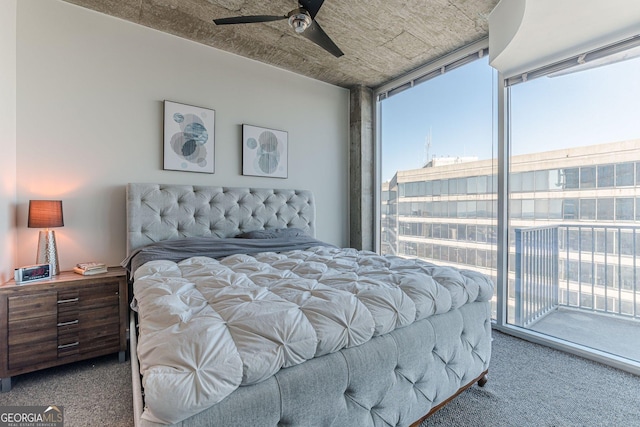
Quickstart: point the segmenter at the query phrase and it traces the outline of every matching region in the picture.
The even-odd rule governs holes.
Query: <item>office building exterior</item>
[[[509,168],[509,304],[532,304],[535,318],[537,307],[551,302],[640,318],[639,269],[635,259],[640,247],[640,233],[636,230],[640,215],[640,139],[530,154],[511,157]],[[420,258],[430,262],[481,271],[496,280],[497,258],[497,161],[466,158],[432,159],[424,168],[397,172],[391,180],[383,184],[381,207],[381,252],[387,254]],[[510,315],[515,323],[526,323],[525,315],[514,308]],[[551,291],[526,286],[542,283],[555,288]],[[524,301],[528,297],[546,301]]]

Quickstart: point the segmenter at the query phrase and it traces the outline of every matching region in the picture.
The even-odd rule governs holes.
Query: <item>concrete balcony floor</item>
[[[533,324],[528,329],[572,342],[636,361],[640,361],[640,321],[583,310],[560,307],[559,309],[551,312]]]

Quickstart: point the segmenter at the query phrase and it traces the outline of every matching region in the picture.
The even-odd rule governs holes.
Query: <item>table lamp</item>
[[[37,250],[36,264],[51,264],[51,276],[59,274],[59,266],[55,234],[51,228],[64,226],[63,218],[62,201],[56,200],[30,200],[29,204],[28,223],[28,228],[45,228],[39,232],[38,251]]]

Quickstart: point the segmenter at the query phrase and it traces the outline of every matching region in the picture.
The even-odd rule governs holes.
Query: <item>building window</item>
[[[538,198],[534,200],[534,214],[536,220],[544,220],[548,218],[549,208],[549,200],[545,198]]]
[[[579,168],[571,168],[569,169],[564,169],[564,177],[565,189],[579,189]]]
[[[528,172],[524,172],[520,175],[522,175],[522,191],[525,192],[530,192],[534,191],[535,187],[534,171],[530,171]]]
[[[636,248],[634,246],[634,230],[622,229],[619,235],[620,241],[620,253],[623,255],[634,256],[636,252]]]
[[[597,167],[598,179],[598,188],[605,188],[614,186],[614,165],[601,165]]]
[[[616,165],[616,187],[625,186],[630,186],[634,185],[634,163],[622,163]]]
[[[580,170],[580,188],[583,189],[591,188],[595,188],[596,184],[596,167],[581,167]]]
[[[562,219],[562,199],[550,199],[549,204],[549,219],[555,220],[558,219]]]
[[[488,183],[489,177],[487,176],[480,176],[478,177],[477,178],[477,190],[478,194],[486,194],[493,191],[489,191],[488,187]]]
[[[522,174],[518,173],[514,173],[511,175],[510,184],[510,189],[512,193],[515,193],[522,192]]]
[[[522,218],[525,219],[534,219],[535,217],[535,204],[533,199],[523,199],[522,202]]]
[[[597,221],[612,221],[614,218],[614,198],[602,198],[597,200]]]
[[[448,189],[449,180],[446,179],[441,181],[441,195],[445,195],[445,196],[449,194],[449,187]]]
[[[580,199],[580,220],[596,220],[596,199]]]
[[[462,241],[467,241],[466,225],[462,224],[459,224],[456,226],[457,230],[457,240]]]
[[[470,177],[468,178],[467,179],[467,194],[476,194],[478,193],[477,186],[477,177]]]
[[[511,199],[510,204],[510,217],[513,219],[518,219],[522,218],[522,201],[519,199]]]
[[[440,196],[441,194],[441,181],[439,180],[436,180],[432,181],[432,195],[435,196]]]
[[[632,221],[634,218],[634,198],[615,198],[615,219],[622,221]]]
[[[459,194],[457,189],[458,179],[449,179],[449,193],[450,195],[454,195]]]
[[[466,202],[467,208],[467,217],[470,218],[477,218],[477,203],[475,200],[471,200]]]
[[[563,219],[568,220],[573,220],[578,218],[578,199],[563,199]]]

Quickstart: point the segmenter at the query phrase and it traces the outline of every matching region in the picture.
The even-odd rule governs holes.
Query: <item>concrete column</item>
[[[350,246],[357,249],[374,250],[375,211],[374,207],[375,199],[375,149],[373,124],[374,112],[374,97],[373,92],[370,88],[363,86],[357,86],[350,89],[350,211]]]

